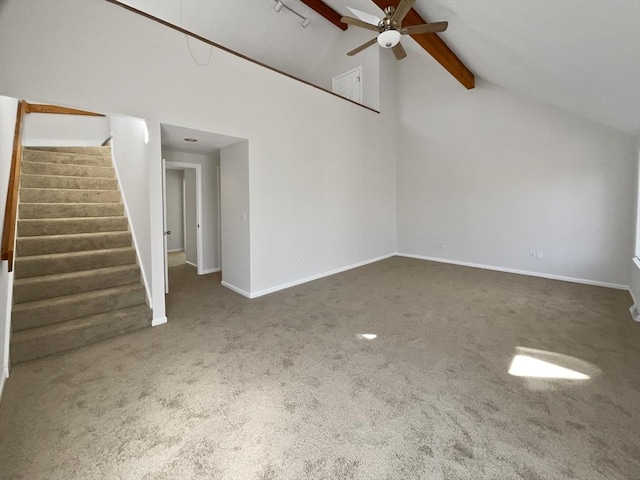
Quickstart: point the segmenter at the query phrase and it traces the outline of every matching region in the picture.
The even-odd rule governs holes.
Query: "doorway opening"
[[[199,275],[203,274],[203,247],[201,230],[202,216],[202,165],[179,162],[171,162],[164,160],[164,169],[165,175],[164,190],[165,206],[164,213],[166,250],[167,254],[167,268],[180,266],[185,264],[196,268]]]
[[[223,281],[222,272],[223,262],[229,273],[234,271],[235,257],[226,255],[223,248],[224,214],[221,180],[223,172],[221,168],[221,158],[228,147],[247,140],[173,125],[161,124],[163,170],[164,260],[165,293],[169,293],[171,283],[177,288],[183,279],[216,273]],[[248,187],[248,170],[246,183]],[[232,225],[228,230],[233,231]]]

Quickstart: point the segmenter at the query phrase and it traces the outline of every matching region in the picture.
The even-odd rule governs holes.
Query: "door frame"
[[[204,252],[204,244],[202,238],[202,165],[194,163],[187,163],[167,161],[163,159],[163,184],[166,190],[166,170],[179,170],[194,169],[196,174],[196,250],[197,274],[201,276],[204,272],[203,264]],[[166,235],[165,236],[165,290],[168,294],[168,259]],[[165,224],[165,232],[166,230],[166,192],[163,201]],[[183,208],[185,208],[184,197],[183,199]]]
[[[336,91],[336,83],[341,79],[356,73],[358,74],[359,82],[358,81],[359,87],[359,100],[354,100],[358,103],[362,103],[363,94],[362,87],[362,77],[363,73],[362,65],[354,68],[340,74],[332,78],[332,92],[338,94]]]

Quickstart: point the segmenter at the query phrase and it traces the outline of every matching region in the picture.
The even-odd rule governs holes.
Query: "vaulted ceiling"
[[[428,22],[447,20],[450,28],[439,36],[475,76],[634,135],[640,134],[640,0],[595,1],[589,0],[482,0],[416,0],[415,12]],[[340,15],[352,15],[345,5],[379,16],[383,14],[378,6],[397,2],[362,0],[283,0],[285,4],[311,20],[308,28],[302,28],[300,19],[286,9],[278,13],[274,10],[275,0],[123,0],[128,4],[177,24],[238,52],[307,80],[339,35],[348,35],[353,26],[346,33],[306,4],[325,4]],[[401,62],[425,61],[411,56]]]

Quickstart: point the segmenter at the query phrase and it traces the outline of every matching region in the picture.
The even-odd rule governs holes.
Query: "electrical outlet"
[[[444,248],[445,247],[445,243],[446,242],[443,241],[439,242],[439,246],[440,248]]]
[[[535,259],[537,255],[537,251],[535,250],[530,250],[529,253],[529,258],[531,258]]]
[[[299,260],[299,261],[302,265],[303,261],[303,257],[300,257]]]

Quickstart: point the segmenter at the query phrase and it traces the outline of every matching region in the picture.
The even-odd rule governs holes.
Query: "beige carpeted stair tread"
[[[37,147],[29,146],[24,148],[35,151],[59,152],[70,153],[78,153],[88,155],[100,155],[111,156],[111,146],[47,146]]]
[[[21,174],[21,186],[24,188],[53,188],[76,189],[118,190],[118,184],[115,178],[80,177],[74,176],[48,175],[26,174]]]
[[[121,203],[99,204],[89,203],[59,203],[55,204],[41,203],[20,203],[18,215],[19,219],[63,218],[120,216],[124,216],[124,205]]]
[[[14,332],[40,327],[52,324],[107,312],[109,311],[142,304],[146,305],[146,295],[144,287],[141,283],[136,283],[122,286],[75,294],[54,298],[18,304],[14,307],[12,314],[12,328]]]
[[[111,157],[104,155],[90,155],[78,153],[58,152],[44,151],[40,150],[24,149],[23,152],[23,160],[33,162],[59,163],[64,164],[89,165],[100,166],[111,166],[112,164]]]
[[[58,235],[84,233],[93,233],[123,231],[128,231],[129,227],[127,219],[124,215],[117,217],[89,217],[67,218],[39,219],[22,219],[18,221],[18,237],[25,237],[45,235]]]
[[[33,236],[16,238],[16,254],[18,258],[25,256],[44,255],[56,253],[64,253],[77,251],[96,250],[127,247],[132,245],[132,239],[130,231],[122,231],[118,232],[81,233],[75,234]]]
[[[122,201],[119,191],[115,190],[84,189],[36,188],[26,188],[22,187],[20,195],[21,201],[29,203],[39,202],[40,203],[118,203]]]
[[[77,165],[70,165],[53,163],[39,162],[33,162],[23,161],[21,164],[21,173],[29,174],[50,175],[78,176],[85,177],[110,178],[115,178],[115,172],[113,167]]]
[[[112,161],[110,147],[26,147],[22,162],[12,319],[11,355],[12,364],[75,348],[151,325],[151,317],[132,239]]]
[[[51,298],[136,283],[141,283],[140,271],[138,265],[126,265],[124,266],[108,267],[84,271],[63,273],[19,279],[15,279],[13,296],[15,304]]]
[[[11,350],[11,360],[13,364],[76,348],[150,326],[151,322],[151,311],[147,305],[138,305],[82,318],[17,332],[12,335]]]
[[[17,258],[15,263],[14,274],[16,279],[72,272],[117,266],[136,264],[136,253],[133,247],[119,248],[73,252],[57,254],[26,256]]]

